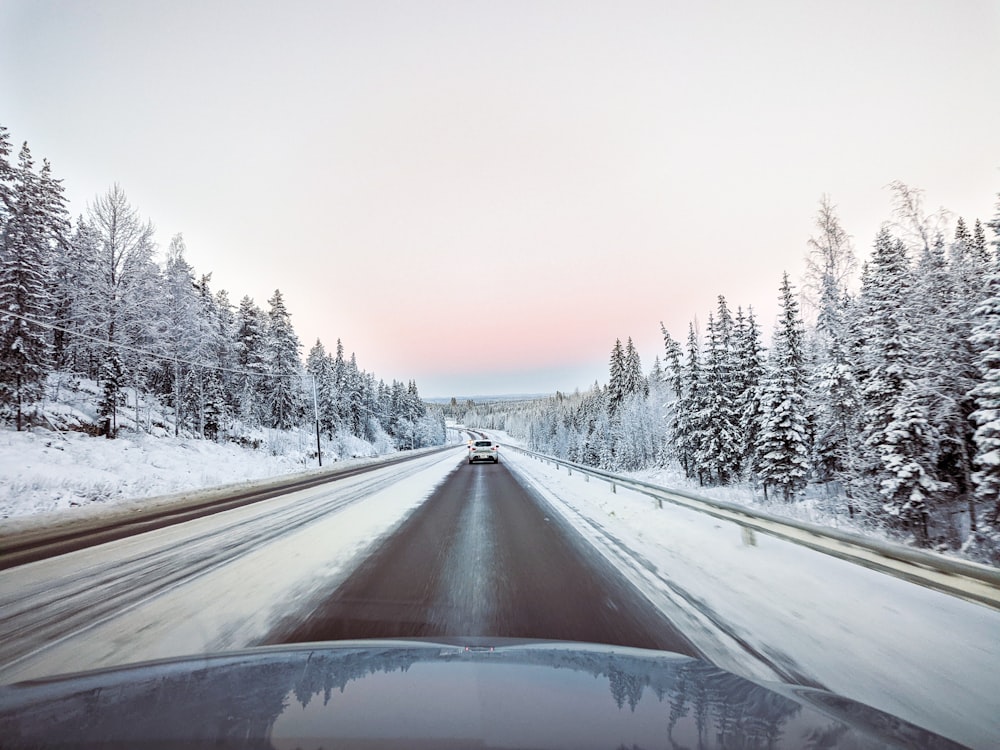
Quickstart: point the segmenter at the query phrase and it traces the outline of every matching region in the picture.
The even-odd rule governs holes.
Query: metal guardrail
[[[681,490],[670,489],[506,444],[505,449],[512,449],[536,459],[566,468],[570,474],[576,472],[608,482],[613,492],[620,486],[652,497],[661,509],[666,502],[740,525],[745,537],[752,543],[752,532],[759,532],[931,588],[1000,610],[1000,569],[947,557],[886,541],[868,538],[836,529],[778,516],[732,503],[711,499]]]

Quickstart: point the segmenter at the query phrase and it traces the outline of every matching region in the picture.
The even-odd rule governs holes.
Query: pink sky
[[[720,293],[735,307],[753,305],[770,330],[782,271],[799,280],[819,197],[829,192],[862,257],[890,209],[886,184],[897,179],[925,189],[929,209],[944,206],[971,219],[993,217],[1000,178],[1000,6],[990,0],[946,4],[927,0],[732,3],[422,2],[145,2],[10,0],[0,5],[0,121],[64,179],[74,214],[116,181],[157,228],[161,248],[183,231],[191,263],[237,300],[248,293],[262,306],[276,287],[283,291],[306,350],[319,336],[330,349],[340,337],[362,366],[387,380],[415,378],[424,396],[569,390],[607,379],[606,363],[615,338],[633,336],[647,368],[661,351],[660,320],[682,338],[691,319],[705,320]]]

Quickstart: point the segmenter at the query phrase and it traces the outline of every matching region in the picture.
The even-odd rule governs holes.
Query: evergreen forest
[[[110,439],[124,430],[190,436],[260,445],[260,429],[285,430],[317,424],[319,432],[329,440],[347,435],[366,441],[377,452],[439,444],[446,440],[443,415],[422,402],[415,381],[387,383],[361,368],[353,354],[347,356],[339,338],[331,352],[318,339],[304,358],[284,295],[277,288],[263,308],[247,295],[235,302],[224,289],[213,290],[210,274],[197,274],[188,259],[183,235],[175,234],[159,263],[152,222],[140,216],[119,184],[96,197],[74,223],[70,220],[62,185],[46,159],[38,166],[26,142],[14,157],[7,128],[0,127],[0,419],[17,430],[46,424],[46,389],[63,388],[87,379],[98,385],[97,421],[84,427]]]
[[[1000,200],[993,220],[968,222],[945,211],[927,212],[921,191],[898,182],[891,184],[892,212],[874,237],[868,259],[861,264],[829,196],[821,198],[799,283],[786,272],[778,282],[779,316],[767,332],[750,305],[735,308],[720,294],[702,326],[693,320],[682,337],[661,326],[664,347],[645,374],[631,338],[613,343],[607,383],[582,392],[515,404],[466,405],[462,417],[468,425],[504,430],[541,452],[612,472],[674,467],[696,487],[750,486],[771,502],[794,503],[819,492],[856,527],[873,529],[918,546],[962,551],[974,559],[1000,565]]]

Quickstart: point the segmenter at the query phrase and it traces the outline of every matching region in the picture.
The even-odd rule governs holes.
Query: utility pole
[[[318,463],[319,467],[322,467],[322,458],[320,434],[320,424],[319,420],[317,396],[316,381],[315,375],[311,375],[312,383],[316,436]]]

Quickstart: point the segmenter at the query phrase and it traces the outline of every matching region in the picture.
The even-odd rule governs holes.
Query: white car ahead
[[[469,449],[468,462],[471,464],[480,461],[490,461],[494,463],[499,463],[498,445],[491,440],[487,439],[480,439],[470,442]]]

